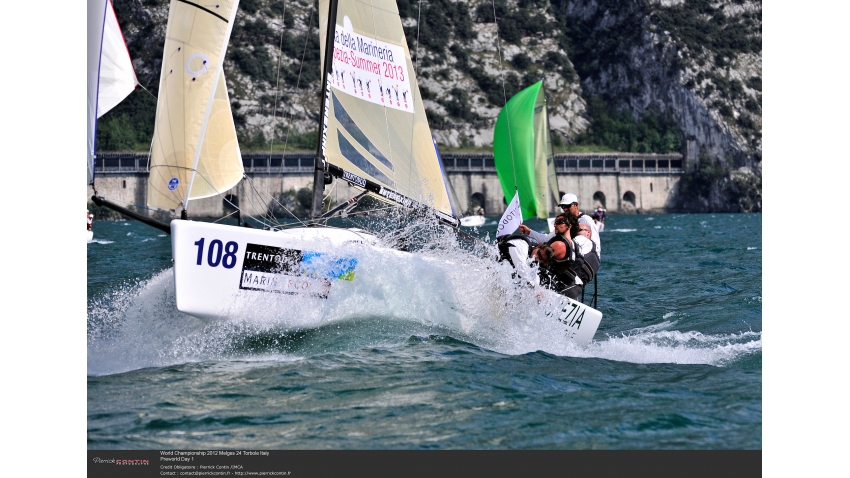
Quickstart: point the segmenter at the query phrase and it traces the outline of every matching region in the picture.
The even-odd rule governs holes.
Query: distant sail
[[[494,161],[506,201],[518,191],[523,217],[546,218],[553,204],[550,198],[558,193],[551,147],[545,97],[541,82],[537,82],[514,95],[507,103],[498,116],[494,132]]]
[[[94,160],[96,145],[96,125],[97,119],[114,107],[130,94],[138,84],[139,85],[126,44],[110,0],[88,0],[87,5],[88,12],[87,21],[87,52],[88,152],[87,156],[88,174],[88,184],[92,183],[94,175]]]
[[[229,101],[222,65],[238,6],[238,1],[223,1],[204,5],[176,0],[171,0],[164,50],[148,183],[148,206],[173,211],[187,206],[188,200],[206,197],[221,193],[235,186],[243,177],[243,168]]]
[[[339,2],[333,56],[333,69],[329,72],[330,80],[328,127],[324,143],[323,154],[330,163],[361,177],[375,182],[409,198],[424,203],[445,214],[452,215],[452,209],[425,112],[395,0],[376,0],[369,3],[347,1]],[[319,0],[321,52],[324,58],[328,12],[330,0]],[[353,177],[350,182],[358,183]]]

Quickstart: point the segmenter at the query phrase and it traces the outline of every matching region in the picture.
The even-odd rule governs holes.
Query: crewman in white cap
[[[597,252],[601,260],[601,246],[599,233],[596,225],[592,218],[579,210],[579,204],[576,194],[568,193],[563,195],[559,204],[563,211],[577,218],[579,223],[587,225],[591,231],[591,240],[595,243]],[[554,232],[547,235],[532,230],[524,225],[519,225],[519,233],[526,234],[541,243],[546,242],[554,236]]]

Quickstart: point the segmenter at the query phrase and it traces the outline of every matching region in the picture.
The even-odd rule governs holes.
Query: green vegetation
[[[237,138],[239,142],[240,148],[243,152],[267,152],[271,150],[275,152],[315,151],[318,144],[318,130],[314,130],[302,133],[292,132],[287,133],[283,126],[279,124],[273,143],[260,129],[256,129],[251,133],[244,130],[241,131],[237,130]]]
[[[624,152],[653,153],[663,153],[678,152],[681,148],[681,136],[678,126],[670,113],[665,114],[651,110],[646,110],[637,121],[630,112],[624,110],[619,112],[613,111],[607,107],[600,96],[592,96],[587,103],[587,112],[590,122],[589,127],[575,139],[575,145]]]
[[[156,107],[156,100],[144,90],[138,88],[123,101],[99,119],[97,127],[97,143],[96,147],[98,151],[123,151],[146,152],[150,149],[154,126]]]
[[[700,56],[704,49],[713,54],[717,66],[725,66],[740,53],[761,53],[761,8],[757,11],[745,11],[735,15],[725,15],[723,6],[712,0],[690,0],[668,7],[657,7],[650,16],[662,29],[670,32],[682,44],[688,47],[687,56]],[[744,4],[744,0],[735,3]]]
[[[285,218],[290,218],[294,215],[299,218],[309,217],[311,211],[313,195],[312,185],[297,190],[293,189],[275,194],[275,198],[277,202],[270,207],[269,213],[275,217]]]
[[[679,191],[682,196],[686,198],[702,198],[707,201],[710,197],[711,187],[727,174],[718,160],[702,154],[699,159],[699,164],[695,170],[682,176],[679,185]]]

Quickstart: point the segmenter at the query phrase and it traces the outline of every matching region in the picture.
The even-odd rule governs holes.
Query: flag
[[[499,222],[496,235],[497,238],[511,234],[521,225],[523,220],[519,199],[519,192],[517,191],[513,199],[502,216]]]

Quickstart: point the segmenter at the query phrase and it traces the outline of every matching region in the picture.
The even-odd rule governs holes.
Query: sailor
[[[90,231],[92,230],[93,216],[89,211],[87,208],[87,230]]]
[[[601,247],[598,230],[592,218],[584,213],[580,212],[576,194],[567,193],[562,196],[559,206],[567,214],[578,219],[578,223],[587,225],[591,230],[591,240],[595,243],[598,256],[601,258]],[[540,242],[546,242],[554,236],[556,232],[551,233],[547,235],[534,231],[524,225],[519,225],[519,232],[529,236]]]
[[[600,266],[600,261],[596,249],[596,245],[591,239],[592,230],[585,224],[577,224],[571,232],[573,241],[574,242],[578,253],[582,254],[583,262],[583,267],[578,273],[584,284],[590,283],[596,275]]]
[[[598,216],[600,221],[604,222],[606,211],[606,210],[601,204],[594,210],[594,215]]]
[[[566,214],[561,214],[555,218],[555,230],[548,241],[532,251],[532,257],[536,259],[539,264],[539,274],[541,284],[572,299],[576,299],[580,296],[585,282],[580,278],[584,262],[582,256],[570,235],[571,226],[579,227],[576,219]]]

